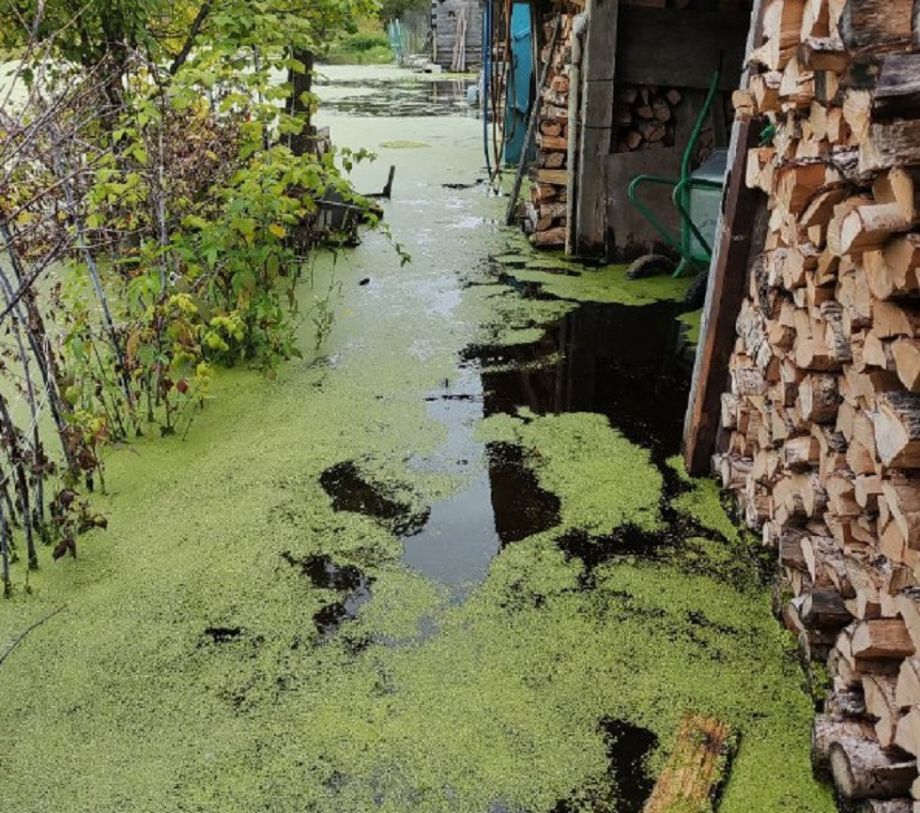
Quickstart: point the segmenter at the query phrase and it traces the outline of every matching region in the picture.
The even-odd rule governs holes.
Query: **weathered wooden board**
[[[575,249],[579,256],[603,256],[606,251],[607,221],[606,193],[607,187],[607,161],[611,146],[613,126],[614,82],[616,67],[617,22],[619,10],[619,0],[588,0],[589,27],[585,39],[584,62],[582,72],[584,85],[583,96],[584,119],[580,139],[580,160],[577,190]]]
[[[611,154],[608,158],[608,188],[607,209],[609,226],[611,234],[609,259],[614,262],[628,262],[643,254],[658,253],[657,245],[665,242],[628,200],[627,191],[629,183],[636,175],[651,174],[677,177],[679,173],[681,150],[675,147]],[[641,190],[641,199],[653,210],[668,229],[675,231],[679,225],[679,219],[671,198],[672,187],[648,185]]]
[[[745,174],[748,149],[758,144],[758,127],[747,120],[734,122],[729,154],[729,172],[710,270],[700,335],[684,431],[684,459],[688,471],[696,475],[707,473],[720,421],[721,401],[734,342],[735,321],[745,292],[750,261],[764,235],[766,199],[762,194],[745,186]],[[747,48],[750,52],[761,39],[763,0],[755,0]]]
[[[649,799],[643,809],[643,813],[706,813],[713,809],[712,803],[718,789],[722,785],[733,754],[734,742],[729,727],[724,723],[714,718],[688,714],[682,719],[671,755],[662,772]]]
[[[432,0],[432,26],[435,43],[433,57],[435,62],[445,68],[450,68],[461,10],[466,9],[467,21],[466,42],[467,56],[466,63],[468,67],[480,65],[482,60],[482,39],[483,13],[479,0]]]

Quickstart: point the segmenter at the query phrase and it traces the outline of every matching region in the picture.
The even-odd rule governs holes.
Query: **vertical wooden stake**
[[[587,0],[588,25],[584,48],[582,102],[582,123],[580,140],[575,232],[575,253],[580,256],[604,256],[607,249],[607,162],[612,147],[614,91],[619,0]]]

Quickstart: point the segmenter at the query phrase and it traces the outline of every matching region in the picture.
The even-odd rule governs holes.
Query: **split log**
[[[857,741],[874,738],[873,726],[868,721],[857,717],[837,717],[827,714],[820,714],[815,717],[812,728],[811,749],[812,762],[816,772],[822,773],[829,767],[831,748],[834,743],[852,739]]]
[[[886,505],[891,515],[891,519],[898,529],[905,544],[914,549],[920,548],[920,480],[893,479],[883,482],[882,487]]]
[[[832,744],[830,751],[830,765],[835,784],[841,797],[849,801],[865,799],[901,797],[909,795],[911,784],[917,775],[916,760],[886,753],[876,741],[845,739]]]
[[[877,619],[859,622],[853,633],[851,646],[854,659],[902,659],[914,654],[914,646],[904,622],[900,619]]]
[[[813,590],[803,600],[800,612],[800,617],[805,626],[823,629],[839,629],[852,622],[852,616],[846,607],[842,598],[836,590]]]
[[[913,706],[920,706],[920,658],[913,656],[904,660],[901,665],[896,684],[895,700],[896,704],[900,709],[905,710]]]
[[[920,396],[909,393],[897,392],[888,392],[879,396],[877,402],[877,410],[872,417],[877,450],[882,463],[893,468],[920,468]]]
[[[829,423],[835,419],[840,403],[840,398],[836,375],[810,374],[799,385],[799,398],[801,415],[803,420],[818,423]]]
[[[913,393],[920,393],[920,339],[902,337],[892,343],[891,350],[895,367],[898,377],[907,390]]]
[[[847,0],[840,19],[838,28],[844,47],[852,54],[857,55],[870,52],[874,54],[885,51],[910,50],[913,42],[912,3],[888,0]]]

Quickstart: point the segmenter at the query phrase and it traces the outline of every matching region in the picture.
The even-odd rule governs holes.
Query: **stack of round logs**
[[[616,152],[624,152],[673,146],[675,140],[676,110],[682,99],[682,92],[675,88],[660,89],[654,86],[640,85],[629,85],[616,92],[614,108],[614,124],[617,129],[616,138]]]
[[[569,75],[571,55],[572,17],[564,14],[558,44],[552,55],[548,44],[543,48],[541,62],[551,59],[548,81],[543,94],[536,137],[537,155],[535,174],[531,192],[531,199],[527,204],[524,225],[534,246],[553,247],[564,245],[566,236],[568,171],[567,165],[569,115]],[[544,28],[545,42],[551,42],[554,23],[548,23]]]
[[[783,609],[784,622],[797,633],[805,657],[827,662],[833,687],[814,728],[814,764],[831,775],[842,800],[868,811],[920,812],[917,757],[920,753],[920,226],[920,57],[911,4],[905,0],[768,0],[765,4],[762,41],[751,56],[749,86],[735,93],[736,116],[761,118],[765,127],[763,145],[748,152],[747,183],[768,196],[765,247],[750,269],[748,293],[737,319],[737,338],[730,364],[731,390],[722,396],[723,443],[715,461],[725,486],[735,491],[746,519],[778,553],[788,599]]]

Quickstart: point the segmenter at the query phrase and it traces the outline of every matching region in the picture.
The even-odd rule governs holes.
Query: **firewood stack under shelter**
[[[534,245],[545,247],[562,247],[565,243],[566,235],[568,174],[567,163],[569,116],[569,80],[573,15],[563,14],[556,49],[550,49],[555,21],[549,21],[544,24],[541,64],[550,61],[548,81],[543,91],[536,141],[537,155],[530,200],[526,205],[524,226]]]
[[[833,688],[814,727],[814,764],[832,776],[840,797],[848,801],[863,800],[872,811],[920,811],[917,757],[920,753],[920,41],[910,0],[769,0],[762,5],[763,39],[754,42],[748,85],[734,94],[736,116],[763,119],[763,144],[748,151],[746,183],[767,194],[764,247],[749,270],[749,288],[737,318],[735,348],[729,366],[730,390],[722,395],[722,438],[714,462],[725,486],[735,492],[748,525],[761,530],[764,543],[778,550],[785,591],[782,619],[798,636],[803,655],[813,662],[826,661]]]

